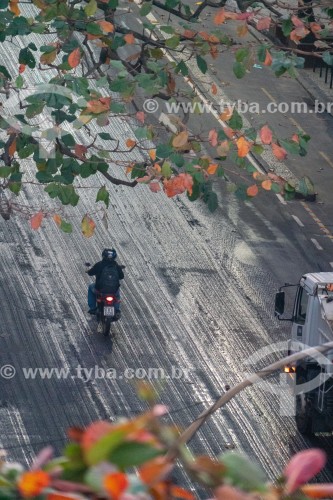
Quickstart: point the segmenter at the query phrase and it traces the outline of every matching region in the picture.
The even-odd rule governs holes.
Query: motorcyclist
[[[105,267],[111,267],[115,270],[118,277],[118,281],[124,278],[124,274],[121,266],[116,262],[117,254],[116,250],[113,248],[105,248],[102,253],[102,260],[98,262],[88,270],[85,272],[90,276],[96,276],[95,284],[93,283],[89,285],[88,290],[88,300],[89,314],[95,314],[97,309],[96,298],[96,291],[103,291],[103,283],[101,282],[102,276],[102,272]],[[119,288],[116,290],[108,290],[107,293],[112,293],[117,297],[117,302],[115,305],[116,318],[119,319],[121,315],[120,308],[120,290]]]

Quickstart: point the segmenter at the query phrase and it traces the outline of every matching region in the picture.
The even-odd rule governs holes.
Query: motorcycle
[[[97,322],[97,332],[102,334],[106,337],[110,335],[111,327],[111,323],[119,320],[119,316],[116,309],[116,304],[120,303],[120,301],[115,294],[109,293],[102,293],[96,290],[96,295],[97,309],[95,314]],[[85,263],[86,267],[91,267],[91,263]],[[123,269],[127,266],[119,266]]]

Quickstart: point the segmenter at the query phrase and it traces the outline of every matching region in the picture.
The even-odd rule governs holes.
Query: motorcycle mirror
[[[127,267],[124,265],[120,265],[121,270],[122,269],[125,269]]]
[[[88,262],[86,262],[85,265],[87,267],[91,267],[91,264]]]

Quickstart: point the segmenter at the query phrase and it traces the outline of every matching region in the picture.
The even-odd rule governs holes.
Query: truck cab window
[[[295,322],[299,324],[303,324],[305,323],[308,300],[309,297],[304,288],[300,287],[299,290],[297,298],[295,316]]]

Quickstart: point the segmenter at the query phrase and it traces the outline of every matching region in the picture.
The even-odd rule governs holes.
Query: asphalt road
[[[168,199],[161,193],[154,194],[142,185],[134,189],[110,187],[111,200],[109,229],[99,223],[94,238],[86,240],[76,228],[72,236],[60,233],[52,220],[44,221],[42,230],[33,233],[25,220],[17,218],[0,222],[1,268],[0,310],[1,365],[11,364],[17,372],[13,379],[0,378],[0,444],[8,453],[11,460],[30,462],[35,453],[47,444],[52,444],[58,454],[66,440],[65,429],[72,425],[84,425],[94,420],[136,415],[146,407],[137,398],[133,381],[125,377],[126,368],[162,368],[167,378],[152,382],[161,388],[161,401],[170,408],[170,420],[185,427],[223,391],[226,384],[233,385],[250,369],[245,362],[261,348],[269,345],[267,360],[278,355],[273,344],[288,339],[288,325],[279,323],[273,318],[273,299],[277,287],[286,281],[296,281],[304,271],[330,269],[331,254],[319,249],[309,241],[309,233],[316,225],[300,226],[292,216],[300,209],[298,201],[282,205],[274,195],[265,193],[250,203],[239,202],[220,185],[221,206],[212,216],[203,205],[190,203],[186,198]],[[313,445],[323,447],[329,454],[329,463],[319,480],[332,480],[332,437],[322,436],[307,441],[296,432],[293,418],[280,416],[279,395],[254,387],[245,391],[210,419],[190,444],[197,453],[217,454],[231,448],[247,453],[251,458],[259,461],[269,477],[275,477],[293,452]],[[122,289],[123,317],[114,327],[116,339],[112,354],[109,342],[95,334],[95,323],[86,313],[86,289],[89,281],[84,272],[84,261],[98,261],[102,247],[112,245],[118,249],[119,262],[126,265],[126,278]],[[98,185],[105,184],[102,179],[84,180],[84,186],[95,186],[84,190],[79,205],[68,213],[76,227],[85,213],[90,211],[95,199]],[[70,371],[68,377],[27,380],[22,368],[65,368]],[[78,367],[91,368],[115,368],[117,379],[99,378],[98,369],[88,382],[78,377]],[[22,199],[39,204],[46,204],[44,196],[34,185],[27,185]],[[185,375],[175,378],[175,368],[182,369]]]

